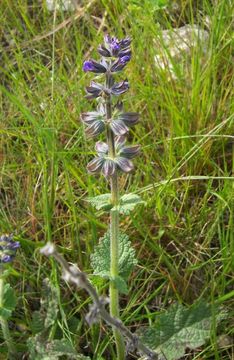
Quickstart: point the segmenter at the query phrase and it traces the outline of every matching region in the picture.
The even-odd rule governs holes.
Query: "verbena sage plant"
[[[106,35],[104,38],[104,44],[99,46],[98,51],[102,59],[98,62],[92,59],[84,62],[83,69],[86,72],[92,72],[98,75],[103,75],[105,79],[104,83],[100,83],[92,81],[90,86],[86,87],[88,99],[98,99],[99,104],[96,111],[88,112],[81,115],[82,120],[86,126],[86,135],[94,137],[105,131],[106,133],[106,142],[98,141],[95,147],[97,155],[87,166],[88,171],[93,174],[102,173],[110,183],[111,193],[89,200],[95,203],[97,208],[101,208],[110,207],[110,229],[107,235],[102,240],[109,247],[110,255],[102,255],[110,257],[110,269],[106,269],[110,280],[110,315],[119,318],[119,290],[123,289],[123,285],[124,279],[120,277],[126,269],[122,268],[120,273],[120,241],[122,241],[127,256],[132,257],[133,251],[129,246],[127,238],[119,232],[119,215],[121,204],[118,178],[121,172],[128,173],[132,171],[134,167],[131,159],[138,154],[140,149],[139,145],[134,145],[130,146],[126,145],[126,136],[130,128],[138,122],[139,116],[137,112],[124,112],[122,102],[115,99],[120,95],[126,92],[129,88],[128,80],[123,80],[115,82],[114,75],[123,70],[131,58],[130,38],[126,38],[122,40]],[[118,359],[125,359],[125,352],[124,340],[120,331],[113,329],[117,348]],[[100,269],[98,263],[101,259],[100,254],[102,251],[104,244],[100,244],[99,253],[97,251],[92,258],[92,262],[97,273],[102,273],[104,269]],[[135,261],[129,258],[130,264],[126,264],[126,268],[133,265]],[[126,200],[132,202],[132,198]]]
[[[119,228],[119,214],[128,214],[138,204],[143,202],[137,194],[120,194],[119,179],[121,172],[128,173],[134,169],[132,160],[140,151],[139,145],[126,145],[126,136],[130,128],[138,122],[140,116],[135,112],[124,112],[122,102],[117,98],[129,89],[128,79],[115,82],[115,75],[122,71],[131,59],[130,38],[126,38],[122,40],[106,35],[104,39],[104,44],[98,47],[98,51],[101,56],[100,62],[92,59],[84,62],[83,68],[84,72],[91,72],[105,79],[102,83],[94,81],[86,88],[88,99],[97,100],[97,110],[81,114],[81,119],[85,126],[85,132],[90,137],[95,137],[102,133],[106,133],[106,142],[98,141],[95,146],[97,154],[87,165],[88,171],[92,174],[102,173],[110,185],[111,192],[87,199],[97,210],[110,211],[110,223],[108,231],[100,240],[91,258],[91,264],[96,275],[109,279],[109,300],[100,297],[88,278],[86,274],[73,265],[69,265],[67,261],[58,253],[54,245],[49,243],[41,250],[43,254],[54,257],[60,264],[63,270],[63,278],[78,287],[86,290],[93,301],[86,319],[90,325],[101,317],[108,325],[112,326],[117,350],[117,360],[124,360],[129,351],[137,350],[142,360],[159,359],[177,360],[183,356],[187,347],[193,349],[201,345],[209,338],[212,321],[213,311],[209,304],[202,303],[189,309],[180,304],[174,304],[168,311],[157,316],[157,322],[152,326],[137,330],[134,334],[124,325],[120,318],[119,299],[119,292],[127,293],[127,286],[126,281],[133,267],[136,263],[135,252],[131,245],[127,235],[121,232]],[[105,307],[108,302],[111,304],[109,313]],[[220,321],[223,316],[221,312],[215,321]],[[125,340],[129,341],[126,347]]]
[[[126,281],[133,267],[136,263],[135,252],[131,245],[127,235],[120,232],[119,227],[119,214],[128,214],[138,204],[143,202],[137,194],[125,194],[120,197],[119,178],[121,172],[128,173],[134,169],[132,159],[139,153],[140,145],[126,145],[126,136],[130,127],[134,126],[139,120],[139,114],[135,112],[124,112],[122,102],[117,98],[129,89],[128,79],[115,82],[114,76],[124,69],[131,58],[131,41],[128,37],[122,40],[106,35],[104,39],[104,44],[99,46],[98,51],[101,57],[99,62],[92,59],[84,62],[83,68],[84,72],[91,72],[104,77],[104,83],[94,81],[86,88],[88,100],[97,99],[98,103],[97,110],[81,114],[81,119],[86,127],[85,131],[88,137],[95,137],[104,132],[106,136],[106,142],[98,141],[95,146],[97,156],[88,163],[87,168],[92,175],[102,173],[110,185],[111,193],[103,194],[87,200],[99,210],[110,211],[110,224],[109,229],[97,246],[91,258],[91,263],[95,273],[110,280],[109,292],[110,314],[105,310],[106,300],[99,297],[96,291],[85,274],[73,266],[69,266],[65,259],[58,253],[53,244],[48,244],[40,251],[48,256],[53,256],[62,266],[64,279],[86,290],[94,301],[86,318],[90,325],[100,316],[106,323],[112,326],[115,339],[118,360],[124,360],[129,349],[137,349],[149,359],[155,359],[157,355],[141,342],[137,335],[130,332],[124,325],[120,319],[119,300],[119,292],[127,293],[127,286]],[[128,341],[128,347],[125,346],[125,337]]]

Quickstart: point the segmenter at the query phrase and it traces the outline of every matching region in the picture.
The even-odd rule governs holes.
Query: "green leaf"
[[[140,196],[135,194],[130,193],[123,195],[120,199],[119,211],[121,214],[128,215],[129,215],[132,210],[134,210],[135,207],[140,204],[145,204],[145,201],[142,200]]]
[[[111,199],[111,194],[109,193],[105,194],[103,194],[98,196],[86,199],[86,201],[87,201],[98,210],[102,210],[107,211],[111,209],[112,208]]]
[[[115,277],[112,281],[115,283],[116,288],[118,289],[120,293],[122,293],[126,295],[128,294],[128,290],[126,281],[120,276]]]
[[[213,320],[214,314],[211,307],[207,304],[203,303],[199,303],[195,307],[187,308],[179,304],[172,306],[168,311],[157,316],[157,321],[153,327],[139,330],[139,335],[143,343],[150,347],[153,350],[160,356],[160,360],[175,360],[180,358],[185,354],[185,348],[194,349],[203,345],[210,336],[211,327]],[[224,312],[220,312],[216,319],[216,323],[226,316]]]
[[[139,195],[138,195],[130,193],[123,195],[120,199],[120,204],[117,208],[117,210],[121,213],[119,214],[129,215],[131,211],[135,208],[136,205],[141,204],[145,204],[145,201],[142,200]],[[114,207],[111,203],[111,195],[112,194],[108,193],[107,194],[103,194],[95,197],[89,198],[86,200],[98,210],[102,210],[107,211],[111,210]]]
[[[127,235],[120,232],[119,237],[119,277],[111,280],[116,282],[116,286],[120,288],[125,294],[127,290],[123,284],[123,280],[128,278],[133,268],[137,263],[135,256],[135,251],[132,247]],[[94,252],[91,256],[91,265],[94,271],[94,274],[106,278],[110,278],[110,233],[109,231],[101,238],[99,243],[96,247]],[[120,278],[124,278],[121,281]]]
[[[29,351],[29,360],[58,360],[62,356],[66,356],[66,359],[79,360],[90,360],[90,358],[77,353],[70,342],[66,339],[58,339],[50,341],[42,341],[42,338],[38,335],[35,336],[28,339],[27,343]]]
[[[58,292],[56,287],[52,284],[48,278],[43,280],[42,292],[41,297],[41,306],[39,311],[35,311],[32,316],[31,328],[33,335],[45,333],[55,322],[57,318],[58,308]]]
[[[73,358],[77,356],[77,352],[76,351],[73,347],[69,340],[65,339],[62,339],[58,340],[54,340],[48,343],[47,344],[46,349],[49,353],[50,355],[55,356],[59,356],[68,355],[73,357]]]
[[[34,311],[36,312],[33,312],[31,324],[30,323],[31,330],[33,334],[34,335],[35,335],[41,332],[45,329],[44,326],[45,316],[40,313],[42,312],[38,311]]]
[[[11,318],[10,317],[11,315],[16,306],[16,296],[15,296],[13,288],[9,285],[11,284],[5,284],[4,287],[3,296],[2,305],[0,308],[0,316],[5,319]]]
[[[44,321],[44,325],[45,329],[47,329],[51,326],[53,325],[57,318],[58,308],[58,291],[57,289],[47,277],[43,282],[42,294],[41,303],[41,312],[46,314],[45,317]]]

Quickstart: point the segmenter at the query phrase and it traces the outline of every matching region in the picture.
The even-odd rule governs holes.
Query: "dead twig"
[[[158,359],[157,354],[142,343],[137,335],[133,334],[122,322],[121,320],[116,318],[112,317],[104,307],[106,302],[97,294],[96,290],[92,285],[88,279],[86,274],[73,265],[71,267],[61,254],[59,254],[55,246],[51,243],[49,243],[41,249],[41,253],[45,255],[54,257],[57,262],[61,265],[63,273],[63,279],[68,282],[72,283],[78,288],[82,288],[87,291],[92,299],[93,303],[90,312],[86,318],[90,324],[97,320],[98,316],[102,318],[107,324],[117,329],[127,338],[129,342],[133,345],[134,349],[138,349],[142,353],[147,356],[148,360],[154,360]]]

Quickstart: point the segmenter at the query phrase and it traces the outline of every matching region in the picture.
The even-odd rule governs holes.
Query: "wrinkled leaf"
[[[120,232],[119,237],[119,277],[113,280],[112,280],[116,282],[116,286],[125,293],[127,290],[125,285],[124,287],[124,279],[127,279],[137,261],[135,257],[135,251],[132,247],[127,235]],[[100,243],[96,247],[94,252],[91,256],[91,265],[94,271],[94,274],[106,278],[110,278],[110,235],[109,230],[104,236],[104,237],[100,239]],[[124,278],[121,281],[120,278]]]
[[[11,315],[16,306],[16,296],[15,296],[13,288],[9,285],[11,284],[6,284],[4,285],[3,298],[2,305],[0,308],[0,316],[5,319],[11,318],[10,317]]]
[[[70,342],[66,339],[55,340],[43,342],[41,338],[38,334],[37,336],[29,338],[27,343],[29,351],[29,360],[58,360],[62,356],[66,356],[66,359],[75,360],[90,360],[90,358],[77,353]]]
[[[140,204],[145,204],[145,200],[144,202],[139,195],[130,193],[124,195],[120,198],[120,202],[119,211],[120,213],[125,215],[129,215],[132,210],[134,210],[135,207]]]
[[[145,204],[145,200],[144,202],[139,195],[130,193],[123,195],[120,199],[120,203],[117,209],[120,213],[120,214],[129,215],[132,210],[138,205],[141,204]],[[108,193],[107,194],[103,194],[95,197],[89,198],[85,201],[87,201],[98,210],[102,210],[107,211],[111,210],[113,207],[111,203],[111,195],[112,194]]]
[[[186,348],[193,349],[202,346],[205,342],[210,337],[211,325],[213,321],[214,314],[210,305],[204,303],[200,303],[195,306],[190,308],[187,308],[179,304],[173,305],[168,311],[157,316],[157,320],[154,326],[139,331],[140,337],[142,341],[158,354],[160,359],[165,360],[175,360],[181,358],[185,353]],[[220,312],[216,319],[216,323],[221,320],[225,316],[224,312]]]
[[[103,194],[98,196],[86,199],[86,201],[87,201],[98,210],[102,210],[107,211],[111,209],[112,208],[111,199],[111,194],[109,193],[105,194]]]
[[[51,355],[61,356],[64,355],[76,356],[77,354],[76,350],[73,347],[69,340],[65,339],[60,339],[62,340],[54,340],[47,344],[46,349]]]
[[[57,289],[47,277],[43,282],[42,294],[41,303],[41,311],[45,313],[46,314],[44,324],[45,328],[48,328],[53,325],[57,318],[58,308],[58,291]]]

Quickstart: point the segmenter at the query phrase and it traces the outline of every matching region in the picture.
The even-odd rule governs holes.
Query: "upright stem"
[[[5,340],[8,350],[8,356],[9,360],[11,360],[15,359],[15,355],[16,353],[15,349],[10,333],[8,325],[7,320],[0,316],[0,323],[4,340]],[[4,287],[4,280],[2,276],[2,271],[0,268],[0,309],[3,305]]]
[[[116,172],[111,178],[110,182],[111,186],[111,191],[113,208],[110,213],[110,259],[111,257],[110,272],[112,281],[110,283],[110,314],[112,317],[119,318],[119,293],[113,280],[118,276],[119,272],[118,266],[119,254],[119,214],[117,206],[118,206],[119,202],[118,176]],[[125,346],[123,337],[121,333],[117,329],[113,327],[113,332],[115,339],[117,351],[117,360],[125,360]],[[114,134],[108,126],[107,131],[107,138],[109,149],[109,154],[108,154],[111,158],[115,158],[115,149]],[[106,101],[106,115],[107,123],[111,118],[112,114],[111,103],[111,95],[108,95]],[[107,74],[106,79],[106,83],[107,87],[110,87],[111,75]]]

